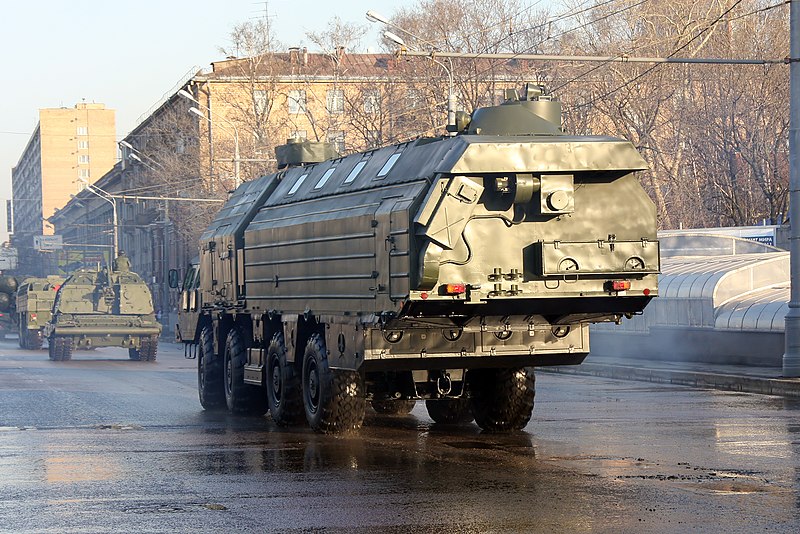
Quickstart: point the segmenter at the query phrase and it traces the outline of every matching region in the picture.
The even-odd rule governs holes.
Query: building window
[[[337,151],[341,154],[343,154],[345,150],[345,132],[340,130],[336,131],[330,131],[327,136],[328,142],[334,144]]]
[[[375,148],[381,145],[381,130],[367,130],[365,138],[368,148]]]
[[[364,112],[368,114],[372,114],[379,113],[380,109],[380,93],[376,90],[367,90],[363,92],[364,108]]]
[[[79,163],[82,164],[89,164],[90,160],[89,159],[89,155],[87,154],[81,154],[83,155],[79,155]]]
[[[344,112],[344,94],[343,90],[336,89],[332,90],[327,90],[327,109],[330,114],[340,114]]]
[[[302,139],[304,140],[307,139],[307,131],[305,130],[297,130],[290,132],[289,138]]]
[[[88,179],[90,176],[89,169],[79,169],[79,177],[81,178]]]
[[[290,90],[288,93],[288,105],[289,113],[294,114],[300,114],[306,112],[306,90]]]
[[[88,127],[84,126],[78,126],[77,129],[77,135],[88,135]]]
[[[269,106],[268,92],[265,90],[253,90],[253,96],[255,109],[257,114],[262,115],[266,114]]]
[[[89,144],[88,140],[80,140],[82,141],[78,141],[78,149],[84,149],[84,150],[89,148]]]
[[[422,104],[422,96],[420,91],[416,89],[408,89],[406,96],[406,107],[409,109],[414,109],[419,108]]]

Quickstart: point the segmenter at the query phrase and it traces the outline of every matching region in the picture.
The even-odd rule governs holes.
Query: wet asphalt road
[[[510,435],[482,435],[476,426],[436,427],[420,402],[409,417],[369,416],[359,435],[343,437],[317,435],[304,428],[281,430],[268,419],[204,413],[197,402],[194,366],[174,344],[162,343],[156,364],[130,362],[122,348],[76,353],[72,362],[49,362],[46,351],[21,352],[14,341],[0,341],[0,531],[29,532],[486,532],[800,532],[799,404],[781,398],[539,373],[536,410],[526,432]]]

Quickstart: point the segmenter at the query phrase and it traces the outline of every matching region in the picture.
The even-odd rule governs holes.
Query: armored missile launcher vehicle
[[[156,320],[150,290],[137,273],[129,271],[111,271],[103,270],[79,270],[67,278],[57,292],[50,320],[45,327],[44,334],[48,338],[50,360],[70,360],[74,349],[115,346],[127,348],[131,360],[155,361],[161,326]]]
[[[619,320],[640,312],[656,294],[660,261],[654,206],[635,175],[648,166],[629,141],[608,137],[567,135],[561,130],[560,102],[531,86],[521,98],[514,94],[505,104],[458,117],[456,135],[417,140],[343,157],[279,162],[280,172],[240,185],[199,240],[199,264],[189,269],[183,287],[178,338],[187,344],[187,356],[197,356],[200,401],[203,408],[262,413],[268,408],[277,424],[292,425],[304,420],[316,431],[339,432],[360,427],[368,401],[380,413],[408,413],[416,400],[422,400],[435,423],[475,422],[484,430],[505,431],[524,428],[534,406],[534,366],[579,365],[589,351],[589,323]]]
[[[64,281],[64,277],[54,276],[49,276],[45,278],[26,278],[17,290],[16,299],[16,310],[19,327],[19,346],[24,349],[35,350],[41,349],[43,344],[43,333],[44,327],[50,320],[52,307],[55,299],[56,293]]]

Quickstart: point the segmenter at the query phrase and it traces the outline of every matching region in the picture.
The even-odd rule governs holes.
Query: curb
[[[585,363],[580,365],[570,366],[537,367],[537,370],[558,374],[585,375],[624,380],[671,384],[700,388],[752,393],[796,398],[800,398],[800,379],[769,378],[748,376],[719,374],[714,373],[657,369],[652,369],[619,365]]]

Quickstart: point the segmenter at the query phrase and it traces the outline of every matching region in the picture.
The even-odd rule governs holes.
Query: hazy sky
[[[16,164],[38,121],[38,108],[71,107],[80,101],[99,102],[116,111],[118,140],[135,126],[139,117],[146,112],[194,66],[208,67],[211,62],[222,58],[219,47],[229,47],[229,34],[235,24],[269,14],[279,40],[286,46],[310,45],[305,32],[324,30],[330,19],[337,15],[344,21],[368,25],[370,30],[362,44],[363,49],[378,42],[378,25],[367,22],[365,12],[370,9],[390,17],[397,8],[414,2],[395,0],[342,0],[326,2],[301,2],[286,0],[271,0],[267,3],[248,0],[139,0],[134,2],[107,0],[43,0],[28,2],[2,1],[2,24],[0,28],[0,49],[3,53],[0,81],[3,97],[0,101],[0,199],[11,198],[11,168]],[[3,199],[0,208],[0,241],[7,240],[5,203]]]

